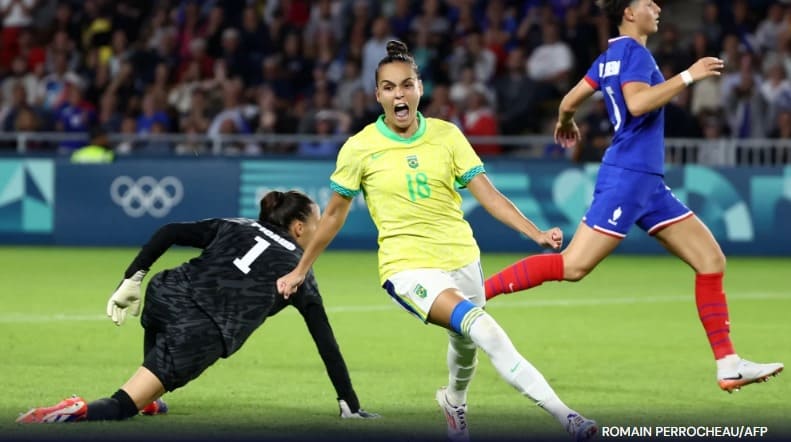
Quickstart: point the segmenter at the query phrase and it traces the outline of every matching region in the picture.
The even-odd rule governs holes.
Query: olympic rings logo
[[[113,180],[110,189],[110,194],[113,201],[121,207],[128,216],[138,218],[148,213],[151,217],[160,218],[166,216],[183,198],[183,186],[180,180],[172,176],[167,176],[158,181],[150,176],[143,176],[136,180],[127,176],[119,176]]]

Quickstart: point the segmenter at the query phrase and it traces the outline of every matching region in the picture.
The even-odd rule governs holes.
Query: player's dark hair
[[[597,4],[615,26],[619,26],[622,22],[624,10],[632,4],[634,0],[597,0]]]
[[[280,227],[287,230],[294,220],[307,221],[312,211],[312,207],[314,203],[305,193],[295,190],[290,190],[285,192],[275,191],[271,191],[264,195],[260,202],[260,207],[259,220]]]
[[[413,57],[409,52],[406,44],[398,40],[389,40],[386,45],[387,55],[379,61],[375,74],[375,81],[378,86],[378,77],[381,66],[391,63],[398,62],[409,64],[416,73],[419,73],[418,67]]]

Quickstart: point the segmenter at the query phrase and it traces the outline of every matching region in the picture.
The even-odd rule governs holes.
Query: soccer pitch
[[[434,401],[434,390],[447,383],[445,363],[446,336],[440,328],[424,325],[395,305],[378,285],[375,252],[326,252],[314,267],[327,309],[363,408],[384,415],[378,421],[339,420],[335,395],[301,317],[292,308],[267,321],[234,357],[221,361],[184,388],[164,397],[172,410],[167,416],[139,417],[121,423],[85,423],[69,425],[20,426],[13,423],[17,415],[32,406],[50,405],[74,393],[90,400],[111,395],[142,362],[142,330],[136,317],[119,328],[104,316],[105,303],[138,249],[26,247],[0,247],[0,334],[1,362],[0,439],[151,439],[172,438],[297,440],[445,440],[445,421]],[[487,307],[526,358],[539,368],[564,401],[603,426],[764,426],[773,438],[791,435],[791,371],[731,395],[716,387],[713,359],[695,310],[692,270],[671,257],[612,256],[603,262],[588,278],[578,283],[547,283],[537,289],[494,299]],[[743,357],[760,362],[791,362],[791,295],[789,274],[791,259],[729,258],[725,284],[729,300],[734,344]],[[468,420],[472,440],[549,437],[566,438],[553,419],[501,380],[483,353],[470,390]],[[171,249],[148,274],[174,266],[197,254],[193,249]],[[515,255],[486,254],[482,259],[486,276],[519,258]]]

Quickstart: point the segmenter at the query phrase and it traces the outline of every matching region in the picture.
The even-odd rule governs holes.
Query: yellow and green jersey
[[[331,177],[331,188],[340,195],[351,197],[362,191],[372,218],[378,230],[379,256],[379,275],[382,283],[391,275],[407,269],[428,268],[451,270],[460,268],[479,258],[480,253],[469,225],[463,218],[461,199],[456,186],[465,186],[473,178],[484,171],[482,162],[462,133],[455,125],[439,119],[425,118],[418,113],[419,128],[411,138],[401,138],[386,126],[383,114],[378,120],[347,140],[338,154],[336,169]]]

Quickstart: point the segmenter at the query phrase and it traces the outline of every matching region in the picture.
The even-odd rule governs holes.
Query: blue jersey
[[[646,48],[630,37],[622,36],[610,40],[608,49],[597,58],[586,74],[585,79],[594,89],[602,91],[610,119],[614,129],[612,145],[606,150],[602,163],[637,171],[663,175],[664,153],[664,107],[636,117],[630,114],[623,97],[622,86],[630,82],[642,82],[653,86],[665,81],[652,55]]]

